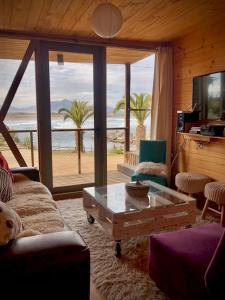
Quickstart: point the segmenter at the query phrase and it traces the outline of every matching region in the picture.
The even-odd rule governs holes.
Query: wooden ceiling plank
[[[13,30],[21,30],[25,27],[27,16],[29,13],[31,6],[31,0],[22,0],[18,1],[15,1],[13,7],[11,20],[10,27]]]
[[[170,26],[172,26],[173,21],[176,20],[176,26],[178,27],[175,31],[180,31],[180,26],[185,26],[183,27],[192,26],[189,18],[188,24],[184,21],[184,16],[188,15],[191,9],[195,11],[196,7],[199,7],[201,2],[205,0],[195,1],[191,0],[188,2],[181,1],[179,2],[175,2],[171,3],[171,1],[164,2],[159,2],[152,14],[158,16],[152,21],[148,21],[152,19],[149,13],[143,14],[142,19],[142,31],[140,37],[145,38],[150,35],[154,38],[152,39],[157,39],[158,35],[162,36],[162,38],[166,38],[160,33],[165,30],[168,36],[169,34],[174,35],[174,30],[169,30]],[[171,36],[168,37],[171,39]]]
[[[123,27],[123,29],[120,34],[121,38],[125,36],[131,37],[136,34],[141,34],[143,29],[147,26],[149,27],[157,21],[160,17],[160,13],[164,8],[170,1],[168,0],[162,0],[160,1],[154,0],[150,1],[144,1],[141,8],[135,6],[131,10],[128,5],[127,10],[124,7],[125,4],[122,5],[121,8],[122,9],[125,21]]]
[[[92,14],[94,10],[97,6],[97,3],[96,3],[92,1],[92,2],[83,14],[81,15],[79,20],[75,22],[72,28],[72,33],[75,34],[90,36],[97,36],[91,28],[90,19]]]
[[[39,31],[42,32],[45,27],[45,31],[48,30],[48,24],[49,23],[45,22],[46,17],[48,13],[48,11],[50,8],[52,4],[53,0],[44,0],[41,8],[41,12],[39,16],[38,20],[36,24],[35,31]],[[44,23],[46,27],[43,26]]]
[[[0,59],[17,59],[21,60],[22,59],[27,48],[29,43],[29,41],[23,41],[14,39],[0,38]]]
[[[87,0],[82,2],[78,1],[72,1],[59,24],[59,31],[60,33],[64,33],[68,31],[68,30],[72,30],[77,22],[79,22],[81,18],[86,12],[88,8],[89,8],[93,1],[91,0]]]
[[[26,21],[25,27],[27,28],[31,31],[35,31],[36,27],[37,29],[37,24],[39,20],[42,8],[43,5],[45,0],[32,0],[31,6],[29,11],[28,14]]]
[[[71,0],[53,0],[42,23],[42,25],[45,29],[47,25],[49,30],[52,32],[58,32],[58,25],[63,17],[68,8],[71,3]]]
[[[13,7],[13,2],[12,0],[6,1],[8,0],[0,0],[0,10],[1,14],[0,21],[0,28],[4,29],[8,29],[10,28],[11,18]]]

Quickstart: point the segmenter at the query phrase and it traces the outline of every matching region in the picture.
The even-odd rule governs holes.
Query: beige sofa
[[[64,221],[57,208],[56,203],[53,199],[51,194],[47,188],[41,183],[36,181],[31,181],[27,176],[17,173],[19,174],[14,174],[15,181],[13,185],[13,196],[11,200],[7,202],[7,206],[13,209],[17,212],[21,219],[25,230],[33,230],[41,233],[42,234],[64,231],[65,229],[65,225]]]
[[[16,169],[12,169],[15,177],[14,190],[14,194],[11,200],[6,203],[18,213],[22,220],[25,232],[32,231],[30,236],[21,237],[11,241],[5,246],[0,247],[1,286],[10,292],[10,296],[14,295],[18,298],[18,292],[22,291],[21,296],[33,297],[35,292],[35,296],[43,297],[43,293],[52,297],[61,295],[67,298],[73,293],[75,299],[85,300],[89,299],[90,277],[90,255],[88,247],[80,235],[73,231],[69,231],[49,191],[43,184],[39,182],[39,172],[34,168],[20,168]]]

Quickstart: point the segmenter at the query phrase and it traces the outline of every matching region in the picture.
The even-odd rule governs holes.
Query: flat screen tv
[[[214,73],[205,75],[193,77],[193,102],[192,104],[194,109],[200,111],[199,116],[201,120],[225,120],[225,71]]]

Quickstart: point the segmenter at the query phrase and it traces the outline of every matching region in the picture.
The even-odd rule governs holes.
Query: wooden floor
[[[83,173],[85,174],[81,174],[65,176],[54,177],[53,179],[54,187],[63,186],[76,185],[94,182],[94,174],[92,173]],[[108,184],[120,183],[125,182],[129,182],[131,178],[118,171],[108,171],[107,175],[108,177]]]

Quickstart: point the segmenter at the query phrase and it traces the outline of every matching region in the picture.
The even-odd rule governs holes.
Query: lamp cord
[[[183,141],[181,145],[180,145],[178,150],[175,155],[170,166],[170,172],[172,169],[173,165],[176,160],[178,156],[184,148],[186,144],[186,140],[183,136]]]

